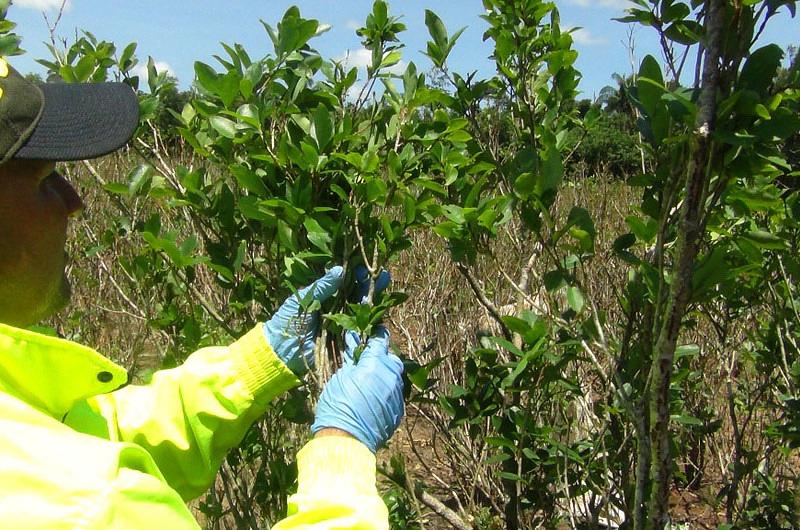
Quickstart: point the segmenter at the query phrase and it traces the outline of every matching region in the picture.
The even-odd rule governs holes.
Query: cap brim
[[[62,83],[48,83],[39,85],[44,95],[44,106],[41,117],[29,139],[15,154],[13,158],[61,161],[69,161],[93,158],[112,152],[126,144],[136,130],[139,114],[138,99],[135,93],[129,86],[122,83],[69,84]]]

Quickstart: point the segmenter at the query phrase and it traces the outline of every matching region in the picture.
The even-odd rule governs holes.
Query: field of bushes
[[[333,264],[391,270],[394,291],[364,306],[348,303],[346,292],[328,306],[314,371],[304,388],[279,401],[225,462],[212,491],[191,505],[206,528],[266,528],[283,515],[296,478],[295,453],[307,439],[313,401],[336,366],[343,328],[366,333],[381,319],[389,325],[395,350],[406,358],[407,416],[388,448],[379,453],[380,486],[396,529],[645,528],[800,528],[800,292],[800,193],[800,65],[797,50],[752,43],[777,11],[796,9],[792,0],[758,2],[638,0],[624,20],[660,34],[665,60],[646,55],[634,75],[618,76],[598,101],[580,100],[572,37],[560,24],[556,5],[537,0],[484,0],[488,37],[495,45],[496,76],[486,79],[448,69],[447,57],[461,34],[426,10],[428,64],[393,71],[402,58],[404,25],[381,0],[357,33],[373,57],[362,90],[353,91],[359,73],[316,53],[313,38],[325,29],[309,14],[292,7],[276,27],[264,26],[275,52],[256,59],[239,45],[223,45],[217,65],[196,64],[193,88],[184,93],[150,61],[147,84],[133,76],[137,46],[100,42],[89,32],[41,63],[68,83],[119,79],[139,90],[143,121],[132,144],[112,157],[64,166],[86,202],[86,213],[71,226],[73,304],[45,327],[104,352],[128,367],[135,382],[146,382],[154,370],[179,363],[197,347],[231,341],[265,318],[291,291]],[[13,23],[0,18],[0,55],[14,53]],[[696,57],[693,74],[682,72],[686,57]]]

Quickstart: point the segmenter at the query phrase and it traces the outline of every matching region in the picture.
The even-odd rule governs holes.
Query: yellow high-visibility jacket
[[[191,355],[181,367],[156,372],[149,384],[123,386],[128,379],[125,370],[93,350],[77,344],[0,324],[0,530],[198,529],[198,525],[184,503],[208,490],[227,451],[239,443],[249,426],[264,412],[271,399],[300,383],[275,354],[264,337],[260,325],[229,347],[205,348]],[[359,441],[341,437],[325,437],[310,441],[298,454],[299,491],[289,499],[289,517],[276,525],[274,529],[388,529],[387,510],[375,487],[375,456]]]

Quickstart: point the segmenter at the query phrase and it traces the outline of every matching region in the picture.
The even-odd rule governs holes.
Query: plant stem
[[[709,0],[706,21],[707,42],[704,63],[702,91],[699,99],[693,153],[687,172],[686,194],[681,213],[681,219],[677,243],[676,258],[663,318],[657,319],[661,324],[654,348],[649,380],[650,450],[650,472],[651,488],[648,506],[647,529],[661,530],[669,520],[669,491],[672,463],[670,455],[669,416],[669,394],[676,344],[691,293],[692,272],[702,235],[701,216],[710,174],[713,146],[711,135],[714,130],[720,72],[719,67],[725,4],[723,0]]]

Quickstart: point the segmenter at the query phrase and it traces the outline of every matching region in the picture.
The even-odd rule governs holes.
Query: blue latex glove
[[[276,354],[292,372],[299,376],[303,374],[310,368],[314,366],[314,342],[319,326],[319,317],[318,310],[310,313],[304,311],[300,303],[312,289],[313,298],[321,303],[333,296],[338,289],[343,279],[343,269],[339,266],[334,266],[323,277],[294,294],[289,296],[270,320],[265,323],[263,329],[266,337]]]
[[[344,364],[333,376],[324,388],[316,409],[315,421],[312,427],[312,434],[324,428],[336,428],[348,433],[363,443],[374,453],[387,442],[399,425],[404,413],[403,388],[403,362],[389,351],[389,332],[382,326],[377,326],[374,333],[367,342],[358,363],[354,364],[354,354],[360,342],[357,332],[349,331],[345,334]]]

